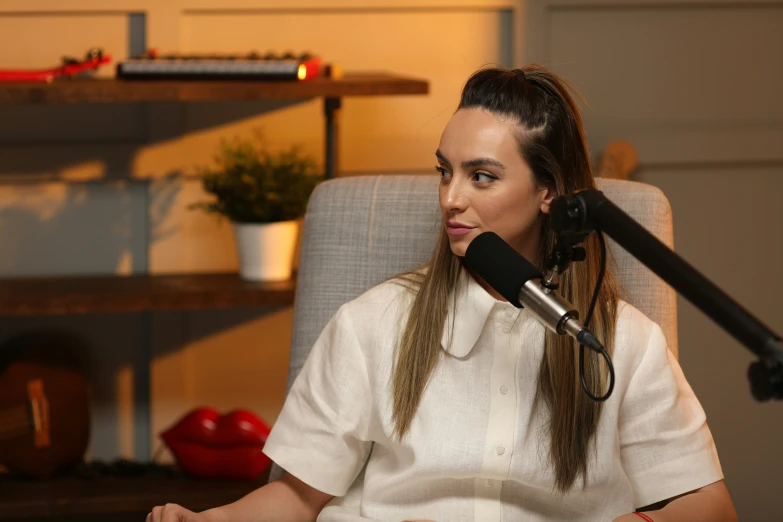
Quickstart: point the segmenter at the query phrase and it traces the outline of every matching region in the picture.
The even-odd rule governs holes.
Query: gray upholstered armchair
[[[322,183],[311,196],[304,222],[294,312],[293,332],[286,392],[290,389],[318,335],[340,306],[385,279],[426,261],[431,254],[440,225],[437,176],[385,175],[341,178]],[[632,304],[661,326],[673,354],[677,356],[676,300],[674,291],[610,239],[607,244],[616,262],[618,279],[622,287],[621,297]],[[599,179],[597,188],[667,245],[673,246],[672,218],[668,200],[658,188],[637,182]],[[274,467],[271,477],[272,481],[280,476],[280,470]]]

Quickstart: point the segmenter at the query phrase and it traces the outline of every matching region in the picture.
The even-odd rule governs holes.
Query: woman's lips
[[[446,230],[449,235],[454,236],[461,236],[467,234],[475,228],[455,221],[447,221],[446,226]]]
[[[452,236],[460,236],[465,235],[472,231],[473,229],[472,228],[458,227],[451,227],[447,226],[446,229],[448,234]]]

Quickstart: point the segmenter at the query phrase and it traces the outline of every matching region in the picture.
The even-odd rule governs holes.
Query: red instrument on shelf
[[[96,69],[101,65],[111,62],[111,57],[98,48],[89,50],[83,60],[79,60],[74,58],[64,57],[62,66],[46,69],[33,70],[17,69],[0,69],[0,81],[9,82],[50,82],[59,77],[69,77],[79,73]]]
[[[141,56],[124,60],[117,65],[117,78],[127,79],[152,80],[158,79],[179,80],[301,80],[307,80],[318,76],[321,72],[322,61],[320,57],[305,53],[298,55],[291,53],[280,55],[269,53],[262,55],[255,53],[244,55],[198,55],[194,54],[180,55],[176,54],[159,56],[154,50]]]

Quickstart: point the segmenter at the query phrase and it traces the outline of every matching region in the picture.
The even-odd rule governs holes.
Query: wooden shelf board
[[[255,481],[217,480],[200,480],[181,476],[145,475],[134,477],[105,477],[90,479],[71,477],[56,478],[46,481],[24,480],[0,476],[0,520],[23,519],[41,520],[51,517],[100,515],[137,512],[149,512],[154,506],[169,503],[177,503],[196,512],[235,501],[259,487],[267,483],[271,466]]]
[[[135,102],[187,102],[229,100],[259,100],[327,97],[428,94],[430,86],[426,80],[405,77],[384,73],[349,73],[339,80],[321,77],[305,81],[243,81],[221,80],[214,81],[178,80],[61,79],[48,83],[20,82],[0,83],[0,104],[130,103]]]
[[[279,282],[253,282],[241,280],[236,273],[218,273],[214,274],[116,276],[93,276],[38,278],[12,278],[0,279],[0,316],[60,315],[64,314],[208,309],[225,308],[287,306],[293,303],[295,288],[295,279]]]

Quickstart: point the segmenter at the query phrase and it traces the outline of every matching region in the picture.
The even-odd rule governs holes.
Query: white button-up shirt
[[[289,473],[317,489],[336,497],[320,514],[318,521],[335,521],[428,519],[440,522],[471,521],[606,521],[637,508],[705,486],[723,478],[716,450],[701,407],[667,346],[660,328],[630,304],[620,303],[613,358],[616,380],[613,394],[603,406],[584,490],[580,478],[566,495],[556,493],[549,455],[546,409],[535,401],[539,368],[544,349],[544,327],[525,310],[494,299],[469,276],[462,274],[455,304],[450,306],[441,342],[444,352],[424,392],[409,432],[401,442],[393,436],[391,383],[396,348],[412,299],[409,291],[392,282],[383,283],[341,307],[322,332],[292,388],[263,451]]]

